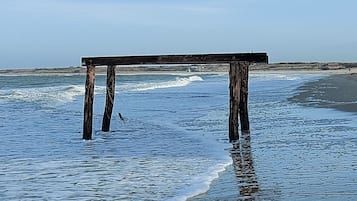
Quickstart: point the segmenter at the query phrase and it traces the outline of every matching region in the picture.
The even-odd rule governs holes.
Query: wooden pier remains
[[[110,130],[110,124],[115,92],[115,71],[116,67],[120,68],[120,65],[145,65],[168,64],[220,64],[225,63],[230,64],[229,77],[230,100],[229,125],[229,138],[231,142],[239,139],[239,132],[238,130],[240,118],[241,130],[245,132],[249,131],[248,106],[248,75],[250,63],[268,63],[268,57],[266,53],[231,53],[227,54],[204,54],[182,55],[161,55],[139,56],[126,56],[104,57],[82,57],[82,65],[87,67],[86,81],[84,103],[83,139],[88,140],[92,140],[92,132],[93,106],[94,94],[95,72],[95,66],[107,66],[106,102],[105,111],[103,116],[102,131],[106,132]]]

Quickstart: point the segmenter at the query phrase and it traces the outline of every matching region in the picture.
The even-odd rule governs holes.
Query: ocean
[[[86,77],[81,75],[0,76],[0,200],[211,200],[357,200],[357,148],[356,127],[357,115],[331,109],[307,107],[288,101],[304,83],[325,77],[325,75],[257,73],[250,73],[249,84],[249,111],[251,126],[249,144],[242,146],[250,156],[249,170],[253,172],[258,191],[248,195],[241,192],[247,180],[239,175],[243,173],[235,164],[236,155],[228,138],[228,74],[169,74],[147,75],[118,75],[116,79],[116,94],[110,132],[100,132],[105,102],[105,75],[96,75],[93,126],[94,130],[93,141],[82,141],[84,81]],[[124,122],[119,118],[118,113],[123,116]]]

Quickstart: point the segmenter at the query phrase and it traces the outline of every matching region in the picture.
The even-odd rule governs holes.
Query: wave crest
[[[250,73],[250,78],[261,81],[279,80],[297,80],[301,79],[301,75],[297,74],[290,74],[266,73],[261,74],[253,73],[251,75]]]
[[[142,83],[138,84],[127,85],[123,87],[125,89],[123,90],[134,91],[144,91],[158,89],[164,88],[181,87],[187,86],[193,82],[198,81],[203,81],[203,79],[201,77],[197,76],[191,76],[189,77],[177,77],[176,80],[163,82],[162,82]]]
[[[31,102],[40,104],[46,106],[52,107],[64,104],[76,100],[77,96],[84,96],[85,86],[83,85],[68,85],[66,86],[37,87],[33,88],[18,88],[12,89],[0,90],[0,100],[11,101]],[[162,88],[181,87],[186,86],[196,81],[202,81],[203,79],[198,76],[191,76],[189,77],[176,77],[176,79],[171,81],[146,83],[128,84],[123,86],[119,86],[118,92],[123,91],[142,91],[158,89]],[[95,86],[95,94],[105,94],[106,90],[106,86]]]
[[[6,99],[11,101],[15,101],[32,102],[43,104],[47,106],[55,105],[60,105],[69,102],[74,101],[76,96],[84,94],[84,86],[70,85],[72,86],[63,86],[49,87],[27,88],[23,88],[4,90],[0,90],[0,99]]]

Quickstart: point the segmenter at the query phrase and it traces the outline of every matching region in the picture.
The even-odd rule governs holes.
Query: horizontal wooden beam
[[[261,63],[268,63],[268,57],[266,53],[231,53],[227,54],[202,54],[180,55],[159,55],[137,56],[124,56],[102,57],[82,57],[82,66],[91,65],[97,66],[106,65],[143,65],[166,64],[207,64],[224,63],[228,63],[236,61],[243,61]]]

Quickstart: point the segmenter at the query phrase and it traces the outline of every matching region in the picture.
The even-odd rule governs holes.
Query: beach
[[[84,85],[85,76],[81,74],[21,74],[0,76],[0,118],[2,123],[0,127],[2,142],[8,145],[0,147],[0,159],[2,164],[0,178],[0,196],[6,200],[47,199],[86,200],[91,199],[142,200],[280,200],[353,200],[357,198],[356,173],[357,142],[355,138],[357,117],[353,112],[354,93],[349,93],[342,99],[336,99],[336,85],[344,89],[354,86],[354,70],[342,69],[330,71],[315,70],[285,71],[251,71],[249,81],[249,111],[251,127],[250,135],[241,135],[240,144],[230,144],[227,136],[228,114],[228,73],[160,73],[118,74],[114,112],[110,134],[101,132],[100,128],[105,97],[105,76],[98,75],[96,81],[94,113],[94,141],[86,142],[81,140]],[[350,112],[341,111],[336,105],[346,107]],[[120,112],[126,121],[121,121],[116,114]],[[332,105],[323,105],[332,101],[337,102]]]
[[[196,74],[219,73],[228,73],[229,69],[229,64],[204,64],[200,65],[146,65],[142,66],[138,65],[121,65],[116,67],[117,74],[131,75],[160,74]],[[326,74],[334,74],[357,73],[357,63],[340,63],[338,68],[325,68],[323,67],[329,63],[278,63],[266,64],[259,63],[250,65],[250,72],[261,73],[287,73],[287,74],[299,72],[300,73],[317,74],[321,73]],[[70,66],[72,67],[48,68],[39,68],[17,69],[0,70],[0,76],[32,75],[67,75],[65,76],[74,75],[86,75],[86,66],[78,67]],[[107,75],[107,70],[106,66],[96,66],[96,75]]]
[[[299,93],[288,99],[291,100],[290,101],[303,104],[303,105],[310,106],[328,108],[332,108],[347,112],[357,113],[357,73],[348,73],[344,74],[331,75],[327,77],[324,77],[316,81],[310,82],[298,88]]]
[[[353,135],[357,130],[355,125],[357,117],[348,115],[357,113],[357,78],[355,70],[349,71],[344,70],[327,72],[291,71],[287,72],[273,71],[272,74],[292,74],[319,75],[295,88],[291,95],[286,96],[288,101],[297,106],[289,106],[289,112],[281,117],[286,127],[294,126],[295,128],[285,128],[285,133],[273,132],[273,134],[282,134],[282,139],[275,135],[270,137],[274,139],[260,139],[262,136],[254,137],[261,132],[267,133],[267,131],[252,130],[251,138],[258,139],[252,142],[255,149],[251,150],[251,142],[245,139],[241,139],[241,148],[249,148],[240,152],[243,157],[248,152],[248,160],[251,165],[247,175],[241,170],[245,160],[237,160],[236,154],[231,153],[233,164],[226,169],[217,180],[213,182],[209,191],[189,200],[193,201],[228,200],[352,200],[356,198],[357,194],[348,187],[357,179],[354,173],[350,176],[349,169],[356,167],[355,163],[351,161],[355,154],[346,152],[346,146],[351,146],[356,150],[356,141]],[[268,178],[261,178],[266,170],[262,167],[258,167],[258,174],[254,173],[255,160],[259,164],[264,164],[259,160],[266,161],[261,155],[264,150],[273,148],[277,150],[278,155],[272,156],[268,164],[278,168],[271,172],[273,176],[269,177],[272,181],[288,177],[293,186],[288,187],[290,182],[284,181],[285,185],[269,181],[262,181]],[[288,158],[284,161],[279,154],[285,155],[291,153],[293,157],[299,157],[299,162],[294,164],[304,171],[297,170],[297,167],[288,167],[294,159]],[[273,120],[282,114],[272,114],[271,124],[280,123]],[[275,185],[278,188],[263,186],[265,182]],[[334,113],[330,109],[342,111],[342,113],[336,112],[337,117],[333,117]],[[342,142],[347,135],[349,142]],[[249,183],[246,179],[247,177],[254,181]],[[314,151],[304,150],[304,146]],[[315,110],[314,107],[326,109]],[[258,146],[263,150],[257,151]],[[337,155],[337,159],[330,159]],[[235,179],[232,179],[231,175],[235,175]],[[280,128],[285,126],[275,125]],[[251,187],[246,191],[246,186]],[[285,192],[290,190],[290,195]],[[291,141],[294,137],[297,141]],[[294,171],[299,172],[295,176]],[[337,172],[339,176],[333,175]],[[297,154],[297,150],[302,153]],[[321,181],[316,181],[317,177]],[[256,187],[260,188],[256,192]],[[318,117],[315,115],[323,115]]]

